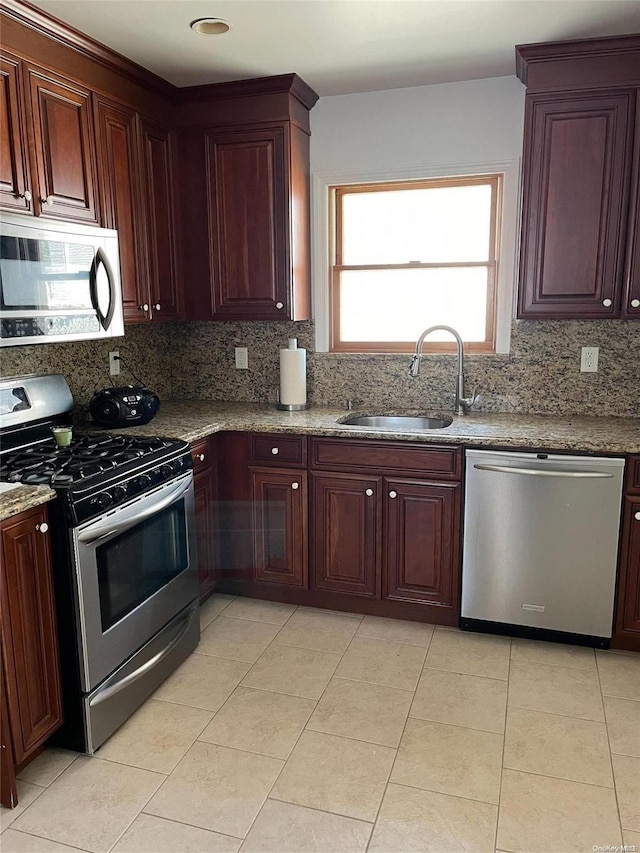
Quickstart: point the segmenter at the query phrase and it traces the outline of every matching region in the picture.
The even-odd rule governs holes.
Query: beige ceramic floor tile
[[[218,616],[202,634],[197,653],[212,655],[218,657],[252,663],[256,661],[278,632],[278,627],[264,623]]]
[[[563,667],[540,664],[520,663],[513,661],[511,668],[508,701],[509,707],[520,707],[560,715],[600,721],[604,721],[604,714],[597,673]]]
[[[46,787],[66,769],[78,756],[77,752],[54,748],[46,748],[42,753],[18,774],[19,779]]]
[[[508,712],[503,766],[517,770],[613,788],[613,780],[606,727],[604,723],[549,714],[517,708],[510,708]]]
[[[42,794],[45,789],[40,786],[17,778],[17,786],[18,804],[15,808],[10,809],[0,806],[0,832],[2,832],[14,823],[14,822],[34,800]]]
[[[336,676],[413,691],[417,684],[425,657],[426,649],[417,646],[405,645],[381,640],[355,637],[336,671]]]
[[[283,759],[287,758],[315,707],[315,701],[292,696],[239,686],[200,736],[200,740]]]
[[[611,752],[631,756],[640,757],[640,701],[621,699],[605,696],[604,700],[605,714],[609,737]]]
[[[510,649],[510,639],[458,631],[436,629],[433,636],[425,663],[425,667],[471,675],[507,680],[509,673]]]
[[[149,699],[120,727],[98,751],[99,758],[117,762],[161,773],[167,774],[171,772],[212,718],[212,712],[181,705]]]
[[[409,718],[392,773],[391,781],[401,784],[494,804],[498,803],[502,762],[503,737],[497,734]]]
[[[594,850],[594,846],[620,845],[621,838],[614,790],[575,782],[506,770],[503,774],[497,841],[497,848],[518,853],[551,853],[555,851],[583,853]]]
[[[200,608],[200,628],[201,632],[234,600],[234,596],[218,595],[211,595]]]
[[[518,638],[512,638],[511,659],[519,662],[548,664],[595,671],[596,665],[594,650],[590,648],[543,641],[537,641]]]
[[[275,642],[279,644],[341,654],[345,651],[357,629],[360,623],[346,616],[325,612],[299,609],[290,619],[277,635]]]
[[[411,717],[498,733],[504,732],[507,697],[507,682],[495,679],[472,676],[424,668],[410,712]]]
[[[623,829],[623,843],[628,847],[634,847],[634,845],[636,849],[634,852],[640,851],[640,832],[634,832]]]
[[[371,824],[350,818],[306,808],[288,803],[268,799],[251,829],[242,847],[242,853],[316,853],[364,853],[372,828]]]
[[[267,623],[279,626],[283,626],[296,609],[295,605],[281,603],[243,597],[238,597],[226,607],[225,617],[232,617]]]
[[[285,766],[271,794],[272,798],[369,821],[374,820],[385,789],[395,754],[395,750],[385,747],[315,732],[304,732]]]
[[[332,676],[340,660],[340,655],[274,644],[270,646],[250,671],[242,682],[244,686],[313,699],[319,699]]]
[[[41,837],[27,834],[23,832],[16,831],[10,828],[1,836],[0,847],[3,853],[78,853],[79,848],[61,844]]]
[[[251,664],[193,653],[153,694],[154,699],[166,701],[217,712],[251,668]]]
[[[629,699],[640,700],[640,654],[620,654],[613,652],[605,652],[597,651],[596,656],[603,695]]]
[[[268,794],[283,765],[282,761],[268,757],[197,741],[145,808],[147,813],[237,837],[245,836]]]
[[[420,790],[389,783],[379,814],[368,850],[372,853],[389,853],[393,851],[420,851],[424,853],[443,853],[453,851],[463,851],[467,853],[493,853],[498,810],[496,806],[427,791]]]
[[[329,684],[307,725],[307,729],[394,747],[398,746],[402,735],[412,698],[411,692],[383,686],[339,678],[334,678]]]
[[[409,645],[414,645],[427,648],[433,635],[434,626],[427,623],[371,616],[365,616],[358,629],[356,636],[374,639],[379,639]]]
[[[133,820],[166,777],[148,771],[86,756],[79,756],[15,822],[14,828],[97,853],[106,853]]]
[[[623,829],[640,832],[640,759],[638,758],[613,754],[612,757],[617,795],[621,822]]]
[[[141,813],[136,819],[113,849],[111,853],[205,853],[237,853],[242,841],[236,838],[180,823]]]

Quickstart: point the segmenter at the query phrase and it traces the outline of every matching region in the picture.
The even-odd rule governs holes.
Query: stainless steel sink
[[[443,429],[451,425],[453,419],[449,417],[394,416],[355,415],[341,418],[337,422],[344,425],[366,427],[392,431]]]

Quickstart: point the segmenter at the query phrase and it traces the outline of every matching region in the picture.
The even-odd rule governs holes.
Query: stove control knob
[[[91,499],[90,504],[93,508],[100,509],[104,509],[108,507],[112,504],[113,500],[111,494],[107,492],[104,492],[97,495]]]
[[[183,461],[181,458],[177,458],[179,459],[174,460],[171,464],[173,471],[177,473],[181,471],[183,467]]]
[[[117,486],[111,490],[111,494],[113,503],[115,504],[119,503],[126,498],[127,493],[125,488],[121,486]]]
[[[159,471],[161,480],[165,480],[170,478],[173,472],[171,466],[167,464],[165,464],[160,467]]]
[[[142,474],[136,479],[136,484],[139,490],[143,490],[148,487],[152,484],[152,477],[148,474]]]

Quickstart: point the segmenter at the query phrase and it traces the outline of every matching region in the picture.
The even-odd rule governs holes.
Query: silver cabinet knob
[[[156,303],[153,307],[154,307],[154,310],[159,311],[161,310],[161,306],[160,303]]]
[[[631,303],[631,307],[636,308],[640,307],[640,299],[632,299],[630,305]]]
[[[606,307],[610,307],[612,304],[612,300],[607,298],[602,301],[603,306]]]
[[[369,488],[367,488],[365,494],[368,496],[372,496],[374,493],[373,489]]]
[[[278,447],[274,447],[270,450],[273,455],[277,455],[279,453],[279,449]]]
[[[41,533],[43,534],[47,533],[49,527],[48,523],[44,522],[43,522],[36,525],[36,530]]]
[[[197,459],[201,462],[203,462],[205,459],[205,454],[203,453],[199,453],[201,454],[197,454]]]
[[[51,195],[50,195],[45,198],[41,196],[40,200],[42,205],[53,206],[54,200],[53,196]]]
[[[149,306],[148,303],[144,303],[140,305],[139,306],[139,310],[146,312],[149,310]]]
[[[22,193],[18,195],[19,198],[23,198],[26,202],[31,202],[33,197],[31,192],[27,189]]]
[[[389,492],[389,497],[393,499],[395,499],[397,496],[397,492],[394,490],[393,490]]]
[[[291,488],[294,490],[295,490],[299,489],[300,484],[298,482],[294,482],[291,484]]]
[[[635,520],[640,521],[640,512],[636,512],[634,516]]]
[[[283,309],[284,306],[282,302],[277,302],[275,306],[276,308],[280,310]]]

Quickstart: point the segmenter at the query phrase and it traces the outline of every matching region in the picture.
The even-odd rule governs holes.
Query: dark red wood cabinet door
[[[178,284],[176,211],[175,204],[174,168],[176,144],[176,133],[142,120],[142,153],[146,208],[145,215],[147,239],[147,261],[150,296],[150,315],[153,321],[174,320],[181,317],[180,293]]]
[[[624,316],[631,318],[640,318],[640,89],[638,89],[636,95],[635,145],[633,158],[632,187],[628,219],[627,252],[625,275],[625,287],[623,295],[622,312]]]
[[[523,207],[518,316],[533,318],[585,318],[614,317],[620,315],[629,184],[632,159],[635,92],[623,90],[615,92],[589,92],[567,95],[529,95],[526,100],[525,121]]]
[[[622,541],[616,603],[616,633],[613,646],[640,651],[640,497],[628,497],[624,500],[622,531]]]
[[[206,470],[194,474],[195,519],[198,550],[198,570],[200,598],[205,599],[213,589],[216,581],[215,512],[215,483],[211,470]]]
[[[88,222],[97,222],[94,136],[92,130],[90,92],[80,86],[54,78],[43,70],[29,67],[28,73],[38,184],[34,191],[35,210],[37,215]]]
[[[36,507],[2,523],[2,620],[3,654],[7,677],[7,690],[16,765],[20,764],[58,728],[62,721],[62,713],[57,633],[52,584],[52,572],[49,540],[46,532],[47,515],[46,508]]]
[[[143,219],[142,190],[140,183],[140,171],[136,112],[94,95],[94,111],[96,127],[98,165],[98,181],[100,193],[102,220],[104,227],[118,230],[124,316],[126,322],[143,322],[149,318],[149,312],[144,310],[144,304],[149,302],[145,264]]]
[[[307,588],[308,547],[307,536],[307,475],[304,471],[251,468],[251,482],[253,518],[254,556],[254,580]]]
[[[385,542],[383,598],[437,604],[457,609],[460,564],[460,484],[388,479],[384,481],[384,498],[385,518],[384,522]]]
[[[288,197],[286,156],[287,138],[283,126],[270,126],[263,129],[220,131],[207,134],[207,173],[212,282],[212,312],[215,317],[234,319],[286,319],[290,312],[289,243],[286,238]]]
[[[23,105],[21,97],[21,69],[19,60],[4,54],[0,58],[0,206],[7,209],[25,212],[32,211],[32,203],[29,199],[33,192],[29,182],[28,155],[23,128]]]
[[[315,588],[370,597],[380,597],[380,493],[382,486],[382,478],[337,474],[323,475],[312,474],[312,533],[311,552],[313,564],[313,584]]]

